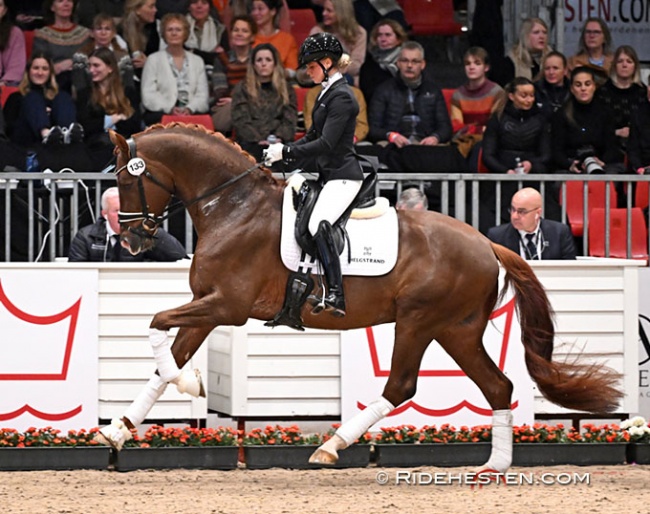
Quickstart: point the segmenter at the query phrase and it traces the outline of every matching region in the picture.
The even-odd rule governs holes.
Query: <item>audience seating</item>
[[[634,207],[638,207],[643,209],[647,208],[649,204],[648,197],[649,189],[648,182],[636,182],[634,185],[635,190],[634,201]]]
[[[0,89],[0,106],[4,107],[5,104],[8,97],[13,93],[17,91],[18,91],[18,87],[14,86],[2,86]]]
[[[566,181],[566,207],[567,219],[572,231],[573,235],[579,237],[583,235],[584,226],[583,209],[584,204],[583,189],[583,183],[576,181]],[[589,210],[596,208],[604,208],[606,200],[605,182],[587,182],[588,186],[588,204]],[[617,196],[614,184],[609,182],[610,196],[610,206],[616,206],[617,202]],[[562,197],[560,194],[560,202],[562,202]]]
[[[23,33],[24,33],[25,41],[25,47],[26,55],[28,62],[31,57],[34,37],[34,31],[32,30],[24,30]]]
[[[618,258],[627,258],[627,220],[626,209],[616,208],[609,210],[610,222],[610,236],[609,257]],[[599,257],[605,257],[605,231],[606,209],[602,208],[594,208],[589,210],[588,251],[590,256]],[[648,233],[642,209],[636,207],[631,209],[631,259],[648,259]]]
[[[173,122],[178,122],[190,124],[195,124],[204,126],[207,130],[214,131],[214,126],[212,118],[209,114],[183,115],[164,114],[161,120],[161,124],[165,124]]]
[[[452,88],[444,88],[446,89],[442,89],[442,91],[446,104],[449,115],[451,118],[451,103],[452,97],[456,89]]]
[[[312,9],[307,8],[305,9],[290,9],[289,12],[291,27],[291,32],[295,39],[299,47],[308,36],[310,31],[317,23],[316,17]]]
[[[401,4],[404,14],[406,20],[409,24],[411,34],[417,36],[430,36],[434,35],[445,36],[456,36],[462,34],[462,25],[454,20],[454,11],[453,0],[402,0]]]
[[[304,116],[304,106],[305,100],[307,93],[310,89],[305,87],[294,86],[294,91],[296,95],[297,103],[297,111],[299,114]],[[301,130],[296,132],[295,136],[295,140],[302,138],[306,133]]]

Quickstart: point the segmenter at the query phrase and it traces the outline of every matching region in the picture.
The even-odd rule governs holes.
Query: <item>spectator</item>
[[[599,86],[607,80],[613,60],[612,47],[612,36],[606,23],[603,19],[596,17],[590,17],[585,22],[583,26],[579,42],[579,46],[577,54],[569,58],[568,64],[569,72],[578,67],[584,66],[592,69]]]
[[[646,102],[646,90],[640,79],[640,63],[636,51],[631,46],[623,45],[616,50],[610,72],[610,77],[597,91],[596,95],[608,108],[612,115],[616,134],[620,147],[621,154],[626,151],[632,112],[636,110],[641,104]]]
[[[506,85],[515,77],[524,77],[532,80],[536,79],[541,69],[541,65],[544,55],[552,50],[548,44],[548,28],[545,22],[539,18],[527,18],[521,23],[518,40],[515,46],[510,50],[500,66],[496,67],[492,76],[493,80],[502,86]]]
[[[355,18],[362,27],[368,32],[382,19],[389,19],[398,23],[403,30],[408,29],[408,24],[401,7],[397,0],[353,0],[354,14]]]
[[[117,61],[113,52],[107,48],[101,47],[92,52],[88,60],[91,79],[92,83],[91,87],[78,90],[76,106],[77,104],[78,119],[84,128],[86,145],[95,163],[103,168],[103,164],[111,160],[114,147],[108,136],[107,131],[111,129],[128,138],[134,133],[141,131],[141,122],[137,97],[132,87],[125,90],[122,84]]]
[[[211,16],[211,3],[207,0],[190,0],[189,7],[189,11],[186,16],[190,26],[189,37],[185,46],[196,54],[203,58],[205,66],[209,73],[212,71],[214,62],[220,52],[221,54],[228,45],[226,27],[215,17]]]
[[[328,32],[335,36],[340,42],[345,53],[350,54],[351,61],[346,74],[351,78],[353,85],[359,87],[359,73],[365,59],[367,43],[367,31],[357,23],[352,4],[352,0],[325,0],[323,6],[323,22],[311,29],[310,35],[322,32]]]
[[[230,51],[220,53],[215,61],[212,76],[212,100],[213,104],[211,109],[213,122],[216,130],[225,133],[232,131],[232,117],[231,113],[232,101],[232,90],[245,77],[255,34],[257,30],[255,22],[247,15],[233,17],[230,27],[229,43]]]
[[[246,78],[234,88],[232,106],[232,122],[237,142],[259,161],[262,157],[262,151],[271,143],[288,143],[294,140],[297,118],[296,97],[292,87],[287,84],[278,51],[271,44],[260,44],[253,49],[249,63]],[[269,135],[276,138],[269,141]]]
[[[34,30],[43,27],[43,0],[5,0],[5,4],[10,12],[11,16],[15,19],[17,26],[23,30]]]
[[[491,228],[488,232],[488,238],[494,242],[508,248],[527,260],[571,260],[576,259],[576,248],[570,228],[564,224],[542,218],[542,197],[538,191],[532,188],[523,188],[513,196],[510,206],[510,223],[504,224]]]
[[[141,96],[144,108],[143,121],[148,125],[160,122],[163,114],[186,115],[207,113],[209,109],[209,96],[206,72],[201,58],[185,50],[183,46],[189,35],[189,24],[183,15],[173,13],[164,16],[161,22],[161,31],[167,47],[150,55],[143,71]]]
[[[405,210],[426,211],[428,208],[428,200],[425,194],[415,187],[411,187],[402,191],[396,204],[395,208],[398,210]]]
[[[355,143],[365,140],[369,130],[367,114],[367,105],[363,94],[360,89],[353,86],[350,86],[359,106],[359,112],[356,118],[356,122],[354,138]],[[320,93],[323,89],[322,84],[318,84],[309,90],[306,95],[303,108],[305,124],[305,128],[309,130],[312,124],[312,115],[314,106]],[[339,71],[345,75],[346,67],[347,57],[340,60],[344,62],[339,62]]]
[[[366,100],[370,101],[375,90],[380,84],[389,79],[397,76],[398,72],[397,62],[402,44],[409,38],[400,24],[390,19],[383,19],[376,24],[370,33],[368,52],[359,73],[359,86]]]
[[[148,56],[160,49],[160,39],[156,22],[156,0],[126,0],[124,16],[120,28],[119,26],[120,34],[127,43],[132,59],[136,77],[140,78],[146,61]]]
[[[13,24],[8,9],[4,0],[0,0],[0,87],[7,85],[10,86],[17,86],[22,78],[25,69],[26,61],[25,39],[22,30]]]
[[[77,9],[77,14],[80,24],[87,27],[92,27],[95,17],[100,14],[105,14],[112,18],[114,25],[117,26],[121,23],[125,8],[125,0],[82,0]]]
[[[101,216],[94,224],[81,228],[71,242],[68,258],[69,262],[131,262],[154,261],[169,262],[187,258],[187,254],[180,242],[161,228],[158,229],[153,237],[154,241],[153,249],[132,256],[127,249],[121,247],[119,240],[120,225],[118,219],[118,214],[120,207],[118,187],[111,187],[102,194],[101,203]]]
[[[632,114],[627,151],[628,161],[630,170],[639,174],[646,174],[650,168],[650,123],[647,122],[650,120],[650,84],[646,89],[646,99]]]
[[[113,17],[107,14],[100,13],[93,19],[91,34],[92,39],[77,51],[73,57],[73,86],[77,90],[91,87],[91,79],[88,58],[97,48],[107,48],[115,54],[122,81],[125,87],[135,89],[133,64],[126,43],[117,33],[117,29]]]
[[[50,56],[54,64],[54,70],[59,88],[71,93],[72,83],[73,54],[90,40],[90,32],[88,28],[76,24],[73,19],[74,10],[78,4],[78,0],[45,0],[43,6],[44,12],[45,27],[36,30],[34,34],[33,53],[44,53]]]
[[[26,161],[26,154],[25,150],[12,143],[7,136],[5,119],[2,108],[0,108],[0,171],[19,171],[24,170]]]
[[[535,82],[536,98],[537,103],[549,121],[555,112],[562,107],[570,95],[569,79],[566,75],[567,71],[567,61],[565,56],[559,52],[553,51],[546,54],[542,63],[542,76],[539,80]]]
[[[254,46],[266,43],[273,45],[278,52],[281,58],[281,64],[288,78],[294,78],[298,67],[298,48],[297,43],[292,34],[279,29],[277,24],[280,11],[282,10],[283,5],[280,0],[253,0],[252,4],[251,15],[257,26],[257,32],[255,37]]]

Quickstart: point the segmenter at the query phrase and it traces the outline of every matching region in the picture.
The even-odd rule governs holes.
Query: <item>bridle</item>
[[[138,191],[142,210],[138,212],[130,212],[118,211],[118,220],[120,224],[141,220],[141,224],[135,227],[127,226],[127,230],[143,238],[152,239],[162,222],[180,210],[185,209],[206,198],[214,195],[224,190],[262,166],[264,162],[259,162],[249,168],[242,173],[233,177],[224,183],[211,189],[193,200],[186,202],[181,199],[181,203],[176,205],[172,208],[166,207],[164,214],[159,215],[149,212],[143,180],[143,176],[172,196],[176,195],[175,191],[169,188],[152,174],[146,165],[144,159],[137,157],[136,143],[132,137],[126,141],[129,149],[129,162],[114,172],[116,177],[125,169],[138,180]]]

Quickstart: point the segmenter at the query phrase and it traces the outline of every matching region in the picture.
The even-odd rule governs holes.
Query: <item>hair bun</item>
[[[351,61],[351,58],[349,54],[343,53],[340,58],[338,62],[338,67],[341,68],[346,68],[350,65]]]

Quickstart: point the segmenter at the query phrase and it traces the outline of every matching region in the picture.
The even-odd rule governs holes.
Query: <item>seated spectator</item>
[[[279,0],[253,0],[251,12],[251,17],[255,22],[257,26],[257,32],[255,37],[254,46],[266,43],[274,46],[278,52],[281,58],[281,63],[288,78],[294,78],[298,67],[298,48],[296,40],[291,33],[280,30],[277,25],[279,14],[282,9],[282,2]]]
[[[232,122],[237,142],[258,160],[262,160],[262,151],[271,143],[281,143],[292,142],[295,136],[297,116],[296,97],[293,88],[287,84],[278,51],[271,44],[263,44],[255,47],[252,52],[248,67],[246,78],[234,88],[232,106]],[[268,137],[275,136],[269,142]]]
[[[552,51],[545,55],[542,64],[542,76],[539,80],[535,82],[536,98],[537,104],[549,121],[555,112],[566,102],[570,95],[569,79],[566,75],[567,71],[567,61],[565,56],[561,52]]]
[[[36,151],[42,169],[50,168],[56,170],[66,167],[81,169],[85,168],[86,160],[81,165],[79,159],[84,152],[68,152],[62,145],[69,143],[83,146],[83,129],[76,121],[76,112],[75,105],[69,93],[59,90],[52,63],[45,54],[35,53],[31,58],[17,92],[10,95],[5,104],[5,115],[8,135],[13,143],[25,150]]]
[[[124,15],[121,25],[117,29],[126,42],[131,53],[135,74],[138,79],[141,77],[144,66],[148,56],[160,49],[160,37],[158,31],[156,20],[156,0],[126,0]]]
[[[73,68],[72,77],[74,88],[78,90],[91,87],[91,78],[88,60],[89,56],[98,48],[107,48],[115,54],[124,87],[135,89],[134,74],[134,67],[126,43],[117,33],[117,28],[113,18],[106,14],[97,14],[92,23],[91,40],[82,47],[73,55]]]
[[[54,64],[54,70],[59,88],[71,93],[72,83],[73,54],[90,40],[90,32],[88,28],[76,24],[73,19],[74,10],[78,4],[78,0],[45,0],[43,5],[44,13],[45,27],[36,30],[34,34],[33,53],[46,54],[50,56]]]
[[[92,27],[95,17],[100,14],[108,15],[112,19],[115,26],[120,25],[125,9],[125,0],[82,0],[77,9],[77,16],[80,24],[87,27]]]
[[[359,87],[359,73],[366,57],[367,39],[367,31],[357,23],[352,4],[352,0],[325,0],[323,6],[323,21],[311,29],[310,35],[322,32],[328,32],[335,36],[340,42],[345,53],[350,54],[351,61],[346,72],[355,86]]]
[[[516,77],[524,77],[534,81],[540,73],[542,61],[546,53],[552,50],[548,44],[548,28],[545,22],[539,18],[526,18],[520,26],[518,41],[508,53],[506,57],[493,68],[492,79],[503,87]]]
[[[184,49],[184,44],[189,35],[189,25],[185,17],[179,14],[168,14],[161,20],[161,31],[167,48],[151,54],[148,58],[143,71],[141,97],[144,108],[143,121],[148,125],[160,122],[163,114],[186,115],[207,113],[209,109],[209,95],[206,72],[201,58]]]
[[[594,76],[597,81],[597,86],[603,84],[608,78],[613,60],[612,45],[612,39],[610,31],[606,23],[603,19],[596,17],[590,17],[585,22],[582,29],[579,44],[578,53],[569,58],[568,63],[569,71],[573,71],[575,68],[584,66],[592,69]]]
[[[0,171],[20,171],[24,170],[26,163],[26,151],[11,142],[7,136],[5,119],[2,108],[0,108]]]
[[[359,73],[359,86],[366,100],[370,101],[375,90],[380,84],[398,74],[397,60],[401,49],[401,45],[409,38],[400,24],[390,19],[385,19],[378,22],[370,32],[368,52]]]
[[[426,211],[428,208],[428,200],[425,194],[419,189],[414,187],[410,187],[402,191],[395,206],[396,210],[405,210]]]
[[[357,116],[356,121],[354,140],[355,143],[365,140],[369,130],[367,114],[367,105],[363,94],[360,89],[353,86],[350,86],[359,106],[359,112]],[[319,95],[323,88],[321,83],[308,90],[305,99],[303,109],[305,123],[305,127],[308,131],[312,124],[312,114],[314,106]],[[344,75],[349,57],[344,55],[339,62],[339,71]]]
[[[257,28],[255,22],[247,15],[232,17],[229,33],[229,50],[218,54],[218,59],[214,61],[214,66],[212,74],[212,93],[211,98],[212,106],[211,111],[215,130],[225,133],[232,131],[232,118],[231,114],[232,98],[232,90],[245,76],[255,35]]]
[[[646,89],[646,94],[645,101],[632,112],[627,152],[629,170],[639,174],[650,174],[650,123],[647,121],[650,120],[650,84]]]
[[[228,35],[225,26],[216,17],[212,16],[210,0],[190,0],[189,7],[189,11],[186,17],[190,26],[188,39],[185,46],[196,54],[203,58],[207,71],[211,72],[213,64],[219,53],[222,53],[228,45]]]
[[[527,260],[571,260],[576,259],[576,249],[572,234],[569,226],[558,222],[542,218],[542,197],[538,191],[532,188],[522,188],[512,198],[510,206],[510,223],[502,224],[490,229],[487,235],[490,240],[511,250]]]
[[[26,60],[25,39],[22,30],[13,24],[10,14],[4,0],[0,0],[0,87],[7,85],[10,86],[18,86],[25,70]]]
[[[84,128],[86,145],[99,169],[103,169],[105,163],[111,160],[114,147],[109,138],[107,132],[110,128],[127,138],[141,130],[141,121],[137,96],[133,88],[125,89],[122,84],[117,61],[113,52],[107,48],[102,47],[93,51],[88,59],[92,85],[77,92],[77,104],[78,120]]]
[[[596,93],[597,98],[607,106],[612,115],[621,153],[625,153],[628,138],[632,112],[636,110],[641,104],[646,102],[646,90],[640,79],[640,63],[636,51],[631,46],[623,45],[617,49],[614,55],[609,78],[603,85],[599,87]]]
[[[94,224],[81,228],[71,242],[68,258],[69,262],[132,262],[153,261],[170,262],[180,260],[188,257],[181,243],[161,228],[158,229],[154,236],[154,244],[153,248],[145,252],[133,255],[126,249],[122,247],[119,241],[120,228],[118,218],[120,206],[118,187],[111,187],[102,194],[101,201],[101,216]]]

